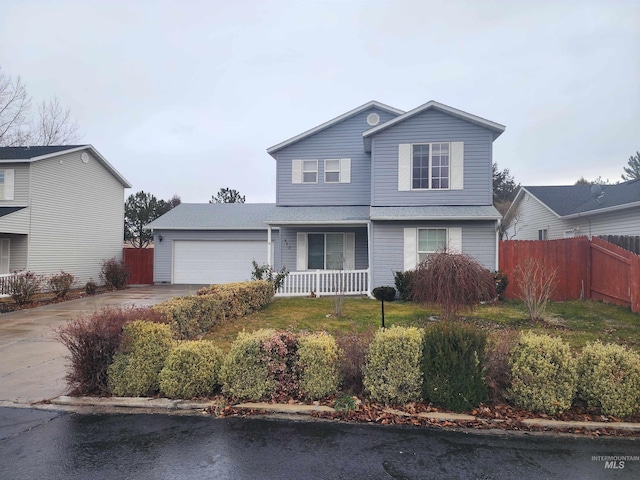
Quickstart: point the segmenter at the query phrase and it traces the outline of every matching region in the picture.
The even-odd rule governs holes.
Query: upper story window
[[[412,189],[449,189],[450,157],[450,143],[433,143],[431,144],[419,144],[413,145],[412,158]]]
[[[317,183],[318,177],[318,160],[304,160],[302,164],[302,183]]]
[[[325,183],[340,183],[340,159],[326,159],[324,163],[324,167]]]
[[[322,181],[322,177],[319,177],[319,161],[315,159],[294,159],[292,162],[292,184],[316,184]],[[339,158],[337,159],[325,159],[323,163],[324,165],[324,183],[351,183],[351,158]]]
[[[318,183],[318,160],[314,159],[305,160],[295,159],[292,162],[292,183],[308,183],[313,184]]]
[[[464,186],[464,142],[440,142],[432,143],[398,144],[398,191],[427,190],[462,190]]]
[[[0,170],[0,200],[14,200],[14,169],[6,169],[4,170]]]

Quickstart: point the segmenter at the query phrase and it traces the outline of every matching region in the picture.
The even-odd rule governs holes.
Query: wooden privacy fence
[[[552,297],[554,301],[585,299],[603,300],[608,302],[631,307],[632,311],[640,313],[640,257],[624,249],[598,238],[577,237],[569,239],[542,241],[501,241],[499,247],[499,269],[509,277],[509,285],[505,293],[505,298],[518,298],[519,288],[516,279],[516,269],[530,259],[538,260],[549,271],[556,269],[557,284]]]
[[[154,249],[124,248],[123,251],[123,262],[129,269],[131,273],[127,283],[131,285],[136,284],[153,284],[153,263]]]
[[[640,256],[640,236],[611,235],[603,235],[597,237],[601,239],[630,251]]]

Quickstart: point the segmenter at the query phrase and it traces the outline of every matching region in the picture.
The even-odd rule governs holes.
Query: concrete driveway
[[[11,313],[0,314],[0,406],[9,406],[17,404],[30,404],[57,397],[68,392],[64,377],[66,373],[68,349],[55,339],[55,329],[80,314],[94,312],[106,306],[114,307],[135,305],[140,306],[152,305],[173,297],[193,293],[201,286],[185,285],[161,285],[157,286],[136,286],[123,290]]]

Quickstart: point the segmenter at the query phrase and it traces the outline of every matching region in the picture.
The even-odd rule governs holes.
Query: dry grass
[[[526,307],[522,302],[507,301],[494,304],[479,305],[473,312],[462,312],[459,321],[472,323],[490,331],[506,329],[528,330],[563,337],[573,348],[581,349],[586,342],[599,339],[606,343],[612,342],[626,345],[640,352],[640,315],[632,313],[629,309],[599,302],[580,301],[548,303],[547,309],[548,321],[531,321]],[[347,297],[344,302],[342,315],[339,319],[333,316],[334,304],[332,297],[316,298],[277,298],[259,312],[221,324],[212,330],[206,337],[226,351],[238,333],[244,330],[249,332],[264,328],[287,329],[297,332],[325,331],[336,336],[354,333],[375,332],[381,325],[380,302],[366,298]],[[438,307],[421,306],[411,302],[385,302],[385,322],[387,327],[394,325],[411,326],[424,326],[430,321],[429,317],[440,316]]]

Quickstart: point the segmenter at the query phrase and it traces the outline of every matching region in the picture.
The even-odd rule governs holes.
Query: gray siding
[[[491,131],[475,124],[435,110],[428,110],[374,135],[372,143],[372,163],[371,206],[431,205],[492,205],[492,147],[493,135]],[[398,145],[412,143],[449,142],[464,141],[464,190],[404,191],[398,191]]]
[[[479,221],[477,222],[373,222],[372,227],[373,254],[372,261],[372,288],[388,285],[394,286],[394,272],[404,270],[404,228],[435,228],[462,227],[462,248],[463,252],[473,257],[486,268],[492,271],[496,269],[496,223],[492,221]]]
[[[298,227],[294,228],[286,227],[281,228],[282,239],[280,264],[287,267],[288,271],[296,271],[297,255],[297,232],[315,233],[340,233],[355,232],[355,269],[368,269],[368,246],[367,231],[366,227],[338,227]]]
[[[538,240],[538,230],[547,228],[549,240],[566,238],[565,232],[572,231],[574,236],[623,235],[640,235],[640,206],[622,210],[569,219],[559,218],[544,206],[536,199],[525,193],[520,200],[519,212],[516,216],[516,220],[508,232],[508,238],[516,240]]]
[[[30,164],[21,164],[6,164],[0,165],[0,170],[10,169],[14,169],[14,200],[0,200],[0,206],[29,206],[29,184]],[[25,234],[29,232],[29,224],[30,216],[29,207],[0,218],[0,232],[5,233],[16,233]]]
[[[364,151],[362,133],[371,128],[366,121],[367,115],[373,112],[378,113],[382,123],[396,117],[389,113],[375,108],[371,108],[277,152],[277,172],[276,202],[278,206],[348,205],[369,205],[370,199],[371,171],[370,155]],[[324,159],[351,158],[351,183],[324,183]],[[318,184],[292,184],[292,159],[318,159]]]
[[[41,274],[52,274],[63,270],[76,276],[81,284],[91,279],[98,281],[102,261],[111,258],[122,259],[124,227],[124,187],[101,163],[88,152],[89,160],[86,164],[81,161],[82,150],[33,163],[31,167],[31,229],[29,237],[28,268]]]
[[[8,238],[10,241],[10,251],[9,272],[27,270],[27,254],[28,238],[26,235],[6,234],[0,234],[0,239]]]
[[[262,230],[258,231],[254,230],[248,231],[201,231],[179,230],[154,230],[154,283],[170,283],[172,279],[173,249],[173,242],[177,240],[228,240],[258,240],[267,241],[267,230]],[[279,232],[275,229],[272,233],[272,242],[274,246],[274,256],[276,260],[275,267],[279,269],[280,267],[277,260],[280,256],[280,251]],[[160,234],[163,238],[162,243],[157,239]]]

